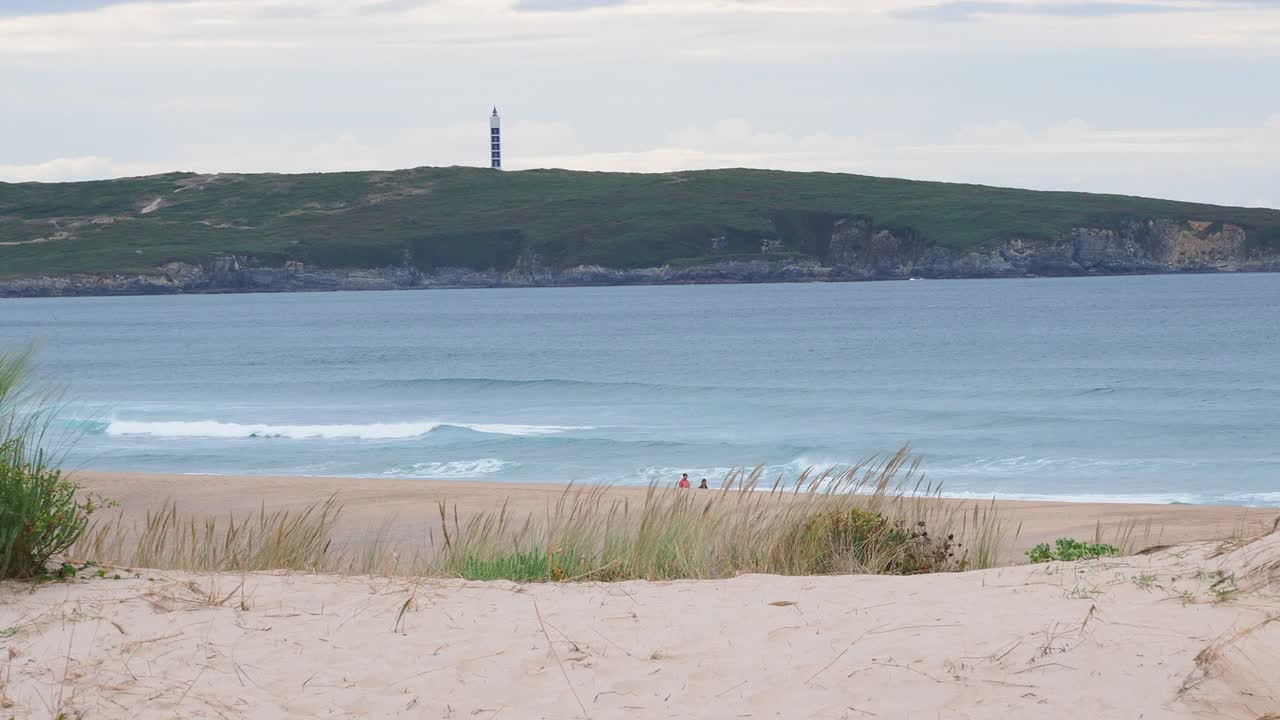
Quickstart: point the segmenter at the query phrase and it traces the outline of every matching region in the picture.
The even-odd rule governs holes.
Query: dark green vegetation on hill
[[[944,248],[963,249],[995,244],[1010,238],[1052,239],[1077,227],[1100,227],[1149,218],[1230,223],[1246,229],[1251,248],[1280,250],[1280,211],[1223,207],[1121,196],[1032,191],[822,173],[792,173],[742,169],[657,174],[592,173],[557,170],[502,172],[472,168],[420,168],[400,171],[288,175],[199,175],[183,173],[83,183],[0,184],[0,276],[78,273],[147,273],[172,260],[198,264],[216,255],[239,254],[272,266],[293,260],[320,267],[385,267],[410,262],[423,271],[445,266],[503,270],[515,266],[523,254],[557,267],[592,264],[619,268],[692,264],[716,258],[762,257],[762,239],[780,240],[769,257],[824,256],[836,218],[863,216],[879,228],[907,232]]]

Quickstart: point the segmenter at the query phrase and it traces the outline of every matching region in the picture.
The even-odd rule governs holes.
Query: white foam
[[[1002,500],[1020,500],[1044,502],[1059,502],[1113,504],[1203,504],[1207,502],[1206,497],[1183,493],[1156,493],[1110,494],[1087,493],[1071,494],[1050,494],[1007,492],[996,490],[987,492],[959,491],[944,491],[941,496],[949,498],[983,500],[997,499]]]
[[[387,477],[434,479],[456,479],[480,477],[500,472],[517,466],[518,464],[495,458],[483,458],[475,460],[457,460],[453,461],[416,463],[410,466],[393,468],[382,474]]]
[[[600,475],[587,479],[588,483],[627,485],[640,485],[674,483],[686,472],[694,484],[704,478],[716,488],[733,474],[736,482],[742,482],[754,472],[754,467],[705,466],[700,467],[650,466],[619,475]],[[813,469],[809,477],[814,477],[830,467],[844,468],[848,466],[837,463],[826,464],[810,462],[803,457],[785,464],[764,466],[759,483],[761,489],[769,489],[781,475],[785,485],[793,484],[803,471]]]
[[[311,425],[282,425],[227,423],[213,420],[148,422],[140,421],[112,420],[106,430],[106,434],[115,436],[134,435],[174,438],[246,438],[253,437],[303,439],[403,439],[421,436],[439,427],[441,423],[431,422]]]
[[[1144,493],[1122,494],[1100,493],[1067,493],[1059,494],[1008,492],[997,489],[990,491],[949,491],[944,489],[940,494],[948,498],[974,500],[1025,500],[1032,501],[1113,504],[1204,504],[1223,501],[1189,493]],[[742,471],[741,479],[751,474],[754,468],[652,466],[621,475],[592,477],[587,482],[637,485],[675,483],[683,472],[687,472],[694,483],[705,476],[716,488],[731,472]],[[838,472],[851,466],[847,463],[816,461],[806,457],[800,457],[786,464],[765,466],[757,490],[768,491],[780,475],[784,489],[792,487],[802,472],[811,468],[810,478],[817,477],[830,468]],[[1280,493],[1254,493],[1226,498],[1233,504],[1280,504]],[[862,493],[875,492],[873,487],[858,486],[850,489]],[[927,477],[932,475],[927,468],[923,468]]]
[[[1235,504],[1249,506],[1273,506],[1280,505],[1280,492],[1260,492],[1256,493],[1239,493],[1224,496],[1222,499],[1230,504]]]
[[[1090,472],[1132,469],[1148,469],[1157,463],[1168,466],[1184,465],[1189,463],[1172,459],[1149,460],[1137,458],[1127,459],[1101,459],[1074,457],[1046,457],[1009,456],[1005,457],[980,457],[960,464],[926,463],[925,471],[934,478],[967,477],[989,478],[995,476],[1032,476],[1043,471]]]
[[[565,432],[595,429],[589,426],[524,425],[518,424],[458,424],[457,426],[466,428],[480,433],[509,435],[514,436],[544,436],[560,434]]]
[[[687,473],[695,484],[702,478],[706,478],[717,485],[726,478],[733,468],[725,467],[689,467],[681,468],[666,466],[651,466],[620,475],[602,475],[590,478],[586,481],[591,484],[642,485],[669,483],[673,485],[678,481],[682,473]]]
[[[286,425],[223,422],[215,420],[183,421],[152,421],[110,420],[105,432],[112,436],[145,436],[169,438],[250,438],[394,440],[418,437],[445,426],[459,427],[482,433],[532,437],[553,435],[575,430],[592,429],[588,427],[543,425],[446,423],[435,421],[420,421],[393,423]]]

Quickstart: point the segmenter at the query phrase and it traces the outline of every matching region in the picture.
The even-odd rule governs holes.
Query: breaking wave
[[[144,436],[166,438],[258,438],[390,440],[420,437],[437,430],[447,428],[464,429],[479,433],[524,437],[550,436],[577,430],[588,430],[593,428],[581,426],[475,423],[449,423],[430,421],[387,423],[290,425],[235,423],[212,420],[186,421],[147,421],[113,420],[105,424],[104,433],[110,436]]]
[[[382,477],[433,479],[459,479],[483,477],[518,467],[518,463],[509,462],[496,458],[481,458],[483,459],[417,463],[407,466],[392,468],[382,473]]]

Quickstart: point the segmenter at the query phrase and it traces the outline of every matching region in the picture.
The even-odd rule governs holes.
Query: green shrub
[[[1072,561],[1118,555],[1120,551],[1117,547],[1107,544],[1090,544],[1071,538],[1058,538],[1053,547],[1046,543],[1042,543],[1027,551],[1026,555],[1031,563],[1043,563],[1053,561]]]
[[[93,498],[79,498],[79,486],[65,479],[48,452],[40,446],[45,436],[48,403],[23,393],[31,353],[0,354],[0,578],[30,578],[46,574],[49,560],[64,552],[80,539],[95,508]]]
[[[924,521],[918,521],[911,527],[902,519],[892,521],[881,514],[857,507],[835,509],[808,519],[801,526],[799,538],[784,536],[776,551],[804,559],[804,567],[799,569],[805,574],[826,574],[848,572],[869,572],[891,574],[914,574],[956,569],[954,534],[941,538],[931,537]]]

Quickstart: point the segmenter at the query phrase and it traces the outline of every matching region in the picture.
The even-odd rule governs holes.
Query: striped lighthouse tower
[[[495,105],[490,120],[491,169],[501,169],[501,151],[500,128],[500,117]]]

